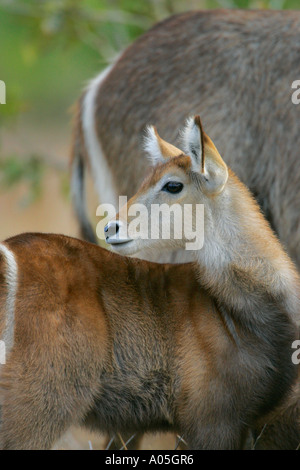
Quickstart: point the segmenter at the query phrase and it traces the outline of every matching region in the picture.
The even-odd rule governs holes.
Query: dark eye
[[[183,184],[179,182],[171,182],[173,181],[166,183],[162,190],[173,194],[176,194],[182,191],[183,188]]]

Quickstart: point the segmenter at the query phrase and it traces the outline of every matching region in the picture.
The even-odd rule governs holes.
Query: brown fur
[[[191,168],[191,162],[190,158],[182,154],[175,157],[163,164],[157,166],[150,172],[148,177],[144,180],[139,190],[139,196],[144,193],[146,193],[149,189],[149,187],[154,186],[168,170],[169,168],[173,168],[175,164],[178,168],[188,172]],[[136,199],[134,198],[131,200],[133,201]]]
[[[15,312],[14,345],[1,374],[1,386],[3,397],[0,443],[3,449],[48,449],[71,424],[82,424],[108,433],[172,429],[183,434],[192,448],[219,449],[242,448],[247,431],[265,411],[270,409],[280,400],[289,387],[278,390],[272,404],[264,399],[277,379],[283,380],[282,370],[274,371],[268,377],[262,364],[268,359],[260,348],[261,340],[243,330],[245,341],[240,349],[230,336],[215,302],[200,285],[193,265],[160,265],[118,256],[91,244],[59,235],[27,234],[9,239],[5,244],[14,254],[18,265],[19,279]],[[281,332],[288,331],[288,321],[282,317]],[[256,351],[249,364],[245,358],[252,349]]]
[[[283,404],[258,423],[253,433],[253,447],[257,450],[262,450],[266,449],[271,450],[281,450],[297,448],[299,451],[300,440],[300,387],[300,378],[298,373],[298,380],[292,391]],[[299,444],[295,447],[297,440]]]

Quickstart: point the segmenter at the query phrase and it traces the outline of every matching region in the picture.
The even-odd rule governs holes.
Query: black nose
[[[120,225],[118,221],[111,221],[105,226],[104,231],[106,235],[106,239],[115,235],[119,232]]]

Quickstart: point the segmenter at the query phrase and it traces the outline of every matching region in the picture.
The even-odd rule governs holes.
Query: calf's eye
[[[183,188],[183,184],[179,182],[171,181],[167,183],[166,183],[162,189],[164,191],[174,194],[180,193],[181,192]]]

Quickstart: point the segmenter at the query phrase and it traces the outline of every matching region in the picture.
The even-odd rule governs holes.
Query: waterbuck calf
[[[300,105],[292,104],[292,94],[296,92],[291,86],[299,77],[300,49],[300,11],[272,11],[214,10],[210,11],[194,11],[174,16],[158,24],[127,49],[115,64],[91,82],[78,102],[72,147],[72,188],[75,207],[84,238],[95,242],[96,238],[87,216],[84,200],[83,176],[85,168],[90,168],[100,203],[115,202],[118,194],[133,196],[145,176],[147,165],[141,156],[139,139],[147,122],[154,122],[169,141],[175,142],[177,130],[188,116],[200,112],[204,114],[205,127],[228,164],[255,195],[265,214],[293,259],[300,268],[300,180],[299,151],[300,147],[299,114]],[[169,261],[188,261],[188,251],[168,257]],[[153,252],[151,260],[162,260],[161,253]],[[119,106],[111,106],[115,99]]]
[[[218,300],[220,307],[231,313],[227,318],[227,326],[237,341],[240,334],[235,336],[241,320],[245,326],[249,321],[249,329],[257,328],[256,332],[262,335],[265,328],[259,326],[259,322],[269,322],[273,304],[289,312],[296,322],[299,336],[300,315],[299,304],[299,275],[282,250],[278,241],[260,212],[258,206],[246,188],[226,165],[211,140],[201,129],[200,118],[196,116],[195,120],[190,119],[182,135],[183,147],[188,157],[180,150],[161,139],[155,128],[150,127],[145,147],[156,166],[137,193],[114,221],[110,222],[107,227],[107,241],[111,243],[114,250],[122,254],[149,253],[149,249],[164,250],[169,242],[161,239],[142,238],[139,234],[132,238],[128,235],[134,206],[140,212],[140,204],[145,205],[151,215],[151,207],[167,205],[171,207],[173,217],[165,218],[160,228],[155,227],[154,233],[159,230],[161,234],[170,224],[169,233],[175,234],[176,230],[182,223],[182,212],[173,209],[177,206],[194,206],[200,203],[205,205],[204,244],[202,249],[191,253],[198,268],[198,278],[214,298]],[[270,417],[258,444],[258,448],[293,448],[296,442],[300,443],[300,383],[298,379],[291,398]],[[265,330],[267,343],[272,341],[270,336],[280,334],[280,326],[271,321],[272,326],[270,330]],[[172,249],[182,249],[188,241],[181,237],[172,240]],[[151,231],[154,224],[159,224],[159,219],[151,220]]]
[[[147,148],[154,160],[160,160],[135,197],[105,229],[107,240],[119,253],[132,254],[141,249],[144,241],[126,237],[125,220],[135,200],[148,206],[156,202],[205,203],[205,242],[202,249],[194,252],[194,263],[185,265],[157,264],[121,256],[89,243],[59,235],[25,234],[14,237],[0,245],[0,336],[7,346],[5,363],[0,369],[1,401],[0,447],[4,449],[47,449],[72,424],[81,424],[107,433],[161,430],[173,430],[181,434],[192,449],[239,449],[244,447],[248,433],[254,430],[288,399],[297,378],[297,368],[292,359],[292,346],[298,335],[296,323],[299,315],[299,279],[296,271],[247,190],[227,167],[209,138],[201,130],[200,120],[197,116],[185,129],[185,154],[162,140],[154,129],[149,131]],[[156,246],[161,242],[166,249],[168,241],[148,240],[146,244]],[[186,240],[170,239],[169,244],[182,247]],[[294,437],[293,446],[299,445]]]

